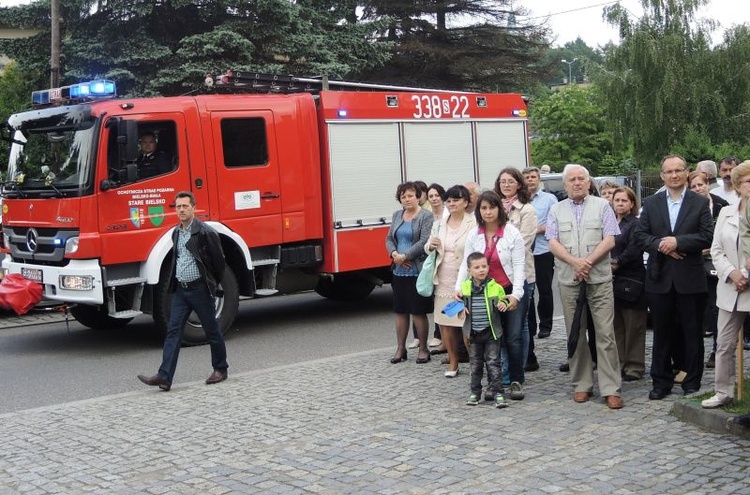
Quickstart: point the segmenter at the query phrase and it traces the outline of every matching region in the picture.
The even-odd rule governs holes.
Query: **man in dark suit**
[[[662,160],[660,174],[666,189],[646,199],[639,222],[633,234],[639,245],[649,254],[645,289],[653,317],[654,331],[651,370],[653,388],[649,394],[650,400],[660,400],[669,395],[674,384],[672,361],[677,356],[686,374],[682,386],[685,396],[700,390],[703,368],[703,334],[702,325],[707,287],[702,258],[702,250],[710,247],[713,237],[712,220],[707,198],[687,189],[688,170],[684,159],[676,155],[669,155]]]
[[[139,144],[141,151],[137,161],[139,175],[139,179],[148,178],[168,172],[171,168],[171,164],[169,159],[163,151],[157,150],[157,139],[155,134],[151,132],[144,132],[139,139]]]

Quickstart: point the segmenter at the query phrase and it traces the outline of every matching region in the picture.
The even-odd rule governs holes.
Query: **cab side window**
[[[222,146],[225,166],[229,168],[264,165],[268,163],[268,151],[266,129],[266,124],[264,118],[239,118],[235,119],[223,119],[221,122]]]
[[[119,146],[117,142],[117,132],[109,131],[107,155],[108,179],[123,183],[128,183],[145,180],[172,172],[177,169],[179,162],[178,153],[176,125],[174,121],[150,121],[138,123],[138,139],[139,153],[135,163],[124,164],[119,161]]]

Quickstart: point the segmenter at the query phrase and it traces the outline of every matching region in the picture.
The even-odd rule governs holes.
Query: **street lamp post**
[[[569,73],[568,84],[572,84],[572,65],[579,59],[575,58],[571,61],[567,61],[566,59],[562,59],[561,62],[567,64],[568,66],[568,75]]]

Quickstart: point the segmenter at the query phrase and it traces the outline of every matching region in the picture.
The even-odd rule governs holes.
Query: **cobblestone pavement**
[[[541,370],[527,375],[526,398],[501,411],[486,403],[471,408],[463,404],[468,395],[468,366],[454,379],[444,379],[438,358],[425,365],[416,365],[411,351],[408,362],[390,365],[393,348],[337,357],[297,365],[233,375],[224,383],[207,387],[202,383],[177,383],[169,393],[143,388],[132,373],[134,392],[1,415],[2,441],[0,448],[0,494],[244,494],[248,493],[321,494],[451,494],[455,493],[706,494],[750,493],[750,442],[732,436],[709,433],[676,420],[668,413],[676,396],[660,401],[648,401],[649,380],[623,384],[624,410],[610,411],[598,395],[585,405],[572,402],[568,374],[556,370],[564,358],[563,330],[559,320],[551,338],[537,342]],[[714,375],[706,373],[703,390],[710,390]]]

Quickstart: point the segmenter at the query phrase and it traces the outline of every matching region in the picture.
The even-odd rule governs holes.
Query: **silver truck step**
[[[110,313],[109,316],[113,318],[121,318],[123,319],[128,318],[133,318],[142,314],[144,314],[140,311],[134,310],[124,310],[126,311],[121,311],[114,313]]]
[[[260,288],[262,289],[258,289],[255,291],[255,295],[260,296],[271,296],[277,294],[279,291],[276,289]]]
[[[258,266],[278,265],[281,261],[279,259],[275,259],[271,258],[269,259],[253,259],[252,263],[253,267]]]
[[[146,283],[148,279],[137,277],[129,277],[131,278],[112,279],[107,281],[107,287],[116,287],[133,285]]]

